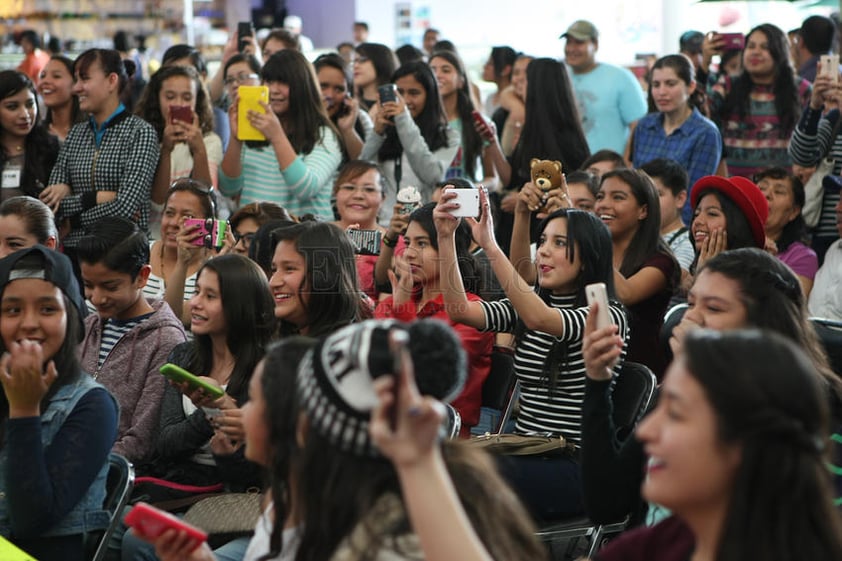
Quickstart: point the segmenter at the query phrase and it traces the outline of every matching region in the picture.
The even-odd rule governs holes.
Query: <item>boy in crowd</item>
[[[107,217],[100,220],[79,242],[78,253],[86,297],[97,311],[86,318],[84,339],[80,351],[82,367],[114,395],[120,406],[118,434],[113,450],[136,463],[147,458],[153,448],[155,432],[158,426],[160,405],[164,392],[165,378],[158,372],[174,347],[186,339],[181,322],[164,301],[147,302],[142,293],[150,272],[148,239],[134,222],[120,217]]]
[[[642,165],[640,169],[648,174],[652,179],[659,193],[661,216],[661,236],[673,252],[681,268],[682,278],[682,289],[685,289],[685,280],[690,279],[689,270],[695,258],[694,244],[690,238],[689,226],[683,223],[681,213],[688,197],[688,175],[684,168],[674,160],[659,158]]]

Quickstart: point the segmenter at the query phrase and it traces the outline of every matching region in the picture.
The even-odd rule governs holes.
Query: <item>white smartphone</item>
[[[588,305],[591,306],[595,303],[598,303],[597,322],[597,330],[612,324],[612,322],[609,311],[609,305],[607,295],[607,291],[605,283],[588,284],[585,288]]]
[[[831,55],[821,55],[820,59],[822,70],[821,69],[822,75],[828,76],[834,83],[838,82],[839,76],[839,55],[833,54]]]
[[[480,214],[479,197],[479,190],[471,188],[463,189],[452,188],[445,191],[458,194],[455,198],[451,199],[451,202],[456,202],[460,205],[459,208],[452,211],[453,216],[462,217],[471,217],[475,218]]]

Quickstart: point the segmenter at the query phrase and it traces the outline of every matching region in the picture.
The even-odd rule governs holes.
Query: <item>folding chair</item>
[[[626,361],[622,367],[613,389],[614,421],[620,439],[629,437],[637,424],[652,404],[657,383],[654,375],[649,368],[642,364]],[[548,543],[571,539],[590,538],[589,550],[586,557],[592,557],[598,549],[606,536],[622,532],[627,526],[630,518],[628,514],[623,520],[608,524],[595,524],[586,517],[581,516],[557,522],[541,527],[536,534],[539,539]]]
[[[95,552],[90,561],[102,561],[105,556],[110,538],[120,524],[123,510],[127,503],[132,492],[135,476],[134,467],[124,456],[111,452],[109,456],[109,467],[106,485],[106,497],[103,504],[103,509],[111,512],[111,519],[108,527],[104,531],[88,533],[86,540],[91,552],[96,544]]]
[[[515,394],[516,376],[514,372],[514,355],[511,349],[495,345],[492,352],[490,372],[483,385],[482,392],[482,409],[491,410],[497,418],[492,427],[491,433],[500,433],[505,423],[511,415],[512,399]]]

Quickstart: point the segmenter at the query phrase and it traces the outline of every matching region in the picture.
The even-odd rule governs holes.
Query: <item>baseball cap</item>
[[[579,41],[598,40],[598,31],[594,24],[585,20],[577,20],[571,24],[565,32],[559,37],[562,38],[571,37]]]

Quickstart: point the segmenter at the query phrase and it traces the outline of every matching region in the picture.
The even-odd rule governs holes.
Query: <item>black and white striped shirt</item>
[[[100,347],[98,355],[98,359],[97,368],[101,367],[114,347],[122,337],[151,316],[155,312],[150,313],[123,321],[114,319],[109,319],[104,322]]]
[[[550,296],[550,306],[558,310],[563,324],[563,335],[558,337],[539,331],[527,331],[520,339],[515,350],[514,367],[521,389],[515,432],[519,433],[563,435],[566,440],[578,446],[581,439],[581,420],[586,376],[582,353],[582,344],[588,307],[574,308],[575,295]],[[482,302],[487,331],[504,332],[514,332],[518,322],[518,314],[508,298],[494,302]],[[554,390],[550,391],[550,382],[543,370],[551,348],[556,341],[567,341],[567,360],[559,373]],[[625,311],[613,303],[610,308],[612,320],[620,327],[619,332],[627,341],[628,333]],[[615,376],[621,368],[619,363],[615,368]]]

